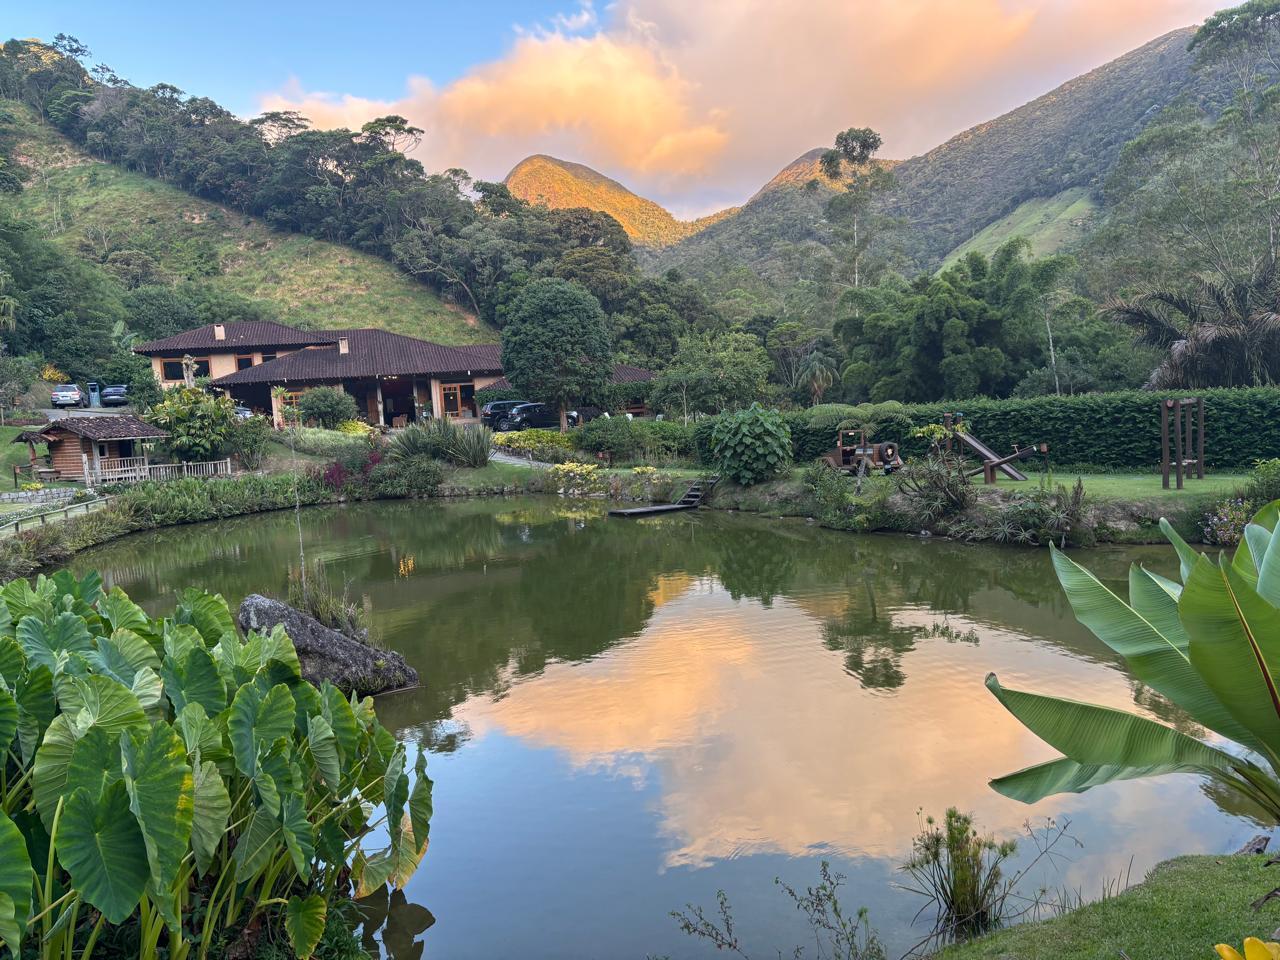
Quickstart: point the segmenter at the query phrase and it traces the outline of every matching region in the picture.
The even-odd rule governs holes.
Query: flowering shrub
[[[606,479],[600,475],[598,464],[567,462],[552,466],[547,472],[552,485],[558,492],[569,495],[576,494],[580,495],[604,491]]]
[[[336,428],[337,432],[348,435],[362,437],[367,437],[375,432],[375,428],[363,421],[356,419],[349,419],[338,423]]]
[[[26,492],[36,492],[44,489],[45,485],[40,482],[25,482],[21,484],[21,491]]]
[[[523,452],[547,446],[560,447],[566,450],[574,449],[571,435],[548,429],[535,428],[517,432],[496,433],[493,439],[494,444],[503,448]]]
[[[1210,514],[1206,516],[1202,529],[1206,543],[1224,546],[1232,546],[1238,544],[1243,536],[1244,529],[1252,519],[1254,509],[1248,501],[1238,498],[1233,498],[1218,503]]]
[[[632,471],[635,476],[642,479],[650,480],[655,478],[658,472],[658,468],[651,466],[643,465],[634,467]]]

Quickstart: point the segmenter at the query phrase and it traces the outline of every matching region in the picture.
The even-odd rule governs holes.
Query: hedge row
[[[1074,396],[1000,400],[985,399],[905,406],[906,414],[916,426],[941,422],[945,412],[963,413],[968,431],[999,453],[1012,452],[1012,446],[1048,442],[1052,462],[1060,464],[1091,464],[1110,469],[1156,469],[1161,457],[1160,402],[1164,399],[1197,394],[1205,399],[1206,466],[1221,469],[1247,469],[1257,460],[1280,457],[1280,388],[1241,388],[1175,392],[1132,391]],[[852,413],[852,406],[829,404],[787,414],[796,462],[808,463],[834,446],[838,424]],[[713,421],[701,421],[693,431],[700,455],[706,457]],[[885,438],[898,440],[906,455],[923,453],[928,443],[903,436]]]

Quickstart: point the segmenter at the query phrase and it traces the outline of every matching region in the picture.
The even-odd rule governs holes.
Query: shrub
[[[1214,506],[1204,519],[1202,529],[1204,541],[1210,545],[1233,546],[1239,544],[1244,535],[1244,530],[1252,518],[1255,508],[1249,500],[1237,498],[1222,501]]]
[[[341,422],[336,426],[336,430],[340,433],[353,436],[364,437],[369,437],[377,432],[375,428],[369,424],[359,419],[349,419]]]
[[[935,452],[922,457],[912,458],[895,476],[898,488],[907,497],[909,516],[914,526],[925,528],[931,527],[940,520],[963,511],[973,503],[975,495],[970,477],[966,473],[966,464],[960,457],[942,452]]]
[[[749,486],[778,475],[786,470],[791,463],[789,430],[779,411],[763,409],[758,403],[748,408],[719,418],[713,431],[712,444],[718,467],[725,476],[742,486]]]
[[[489,463],[493,434],[487,427],[477,426],[461,429],[449,453],[449,460],[459,466],[474,468],[483,468]]]
[[[573,441],[579,449],[587,452],[604,455],[611,460],[633,460],[641,449],[642,437],[632,420],[621,417],[600,417],[585,424],[572,432]]]
[[[524,400],[522,393],[512,387],[501,388],[487,387],[476,390],[474,398],[476,405],[481,406],[491,402]]]
[[[507,449],[524,452],[547,447],[558,447],[567,451],[572,450],[574,446],[573,434],[565,434],[558,431],[539,428],[533,428],[523,431],[494,434],[493,443]]]
[[[460,426],[448,419],[440,418],[412,424],[397,434],[390,443],[389,455],[392,460],[406,460],[421,457],[447,461],[459,466],[482,467],[488,463],[493,436],[491,431],[483,427],[469,428]]]
[[[228,397],[215,396],[200,388],[176,387],[165,392],[163,400],[154,406],[146,416],[147,421],[169,432],[170,436],[164,444],[171,454],[183,461],[208,461],[223,450],[236,424],[233,402]]]
[[[598,472],[599,468],[598,464],[592,463],[568,462],[557,464],[547,470],[547,480],[555,491],[567,495],[585,495],[603,491],[605,487],[605,480]]]
[[[305,390],[298,399],[297,408],[303,423],[311,423],[327,429],[336,429],[341,422],[353,420],[359,415],[359,409],[353,397],[337,387],[323,386]]]
[[[226,442],[226,451],[235,456],[244,469],[253,470],[260,466],[265,455],[267,445],[272,435],[271,423],[266,417],[254,416],[236,422],[232,428]]]
[[[692,460],[698,455],[694,437],[694,428],[678,421],[668,420],[636,420],[632,422],[640,438],[642,455],[647,460],[667,462],[674,460]]]
[[[1250,473],[1244,493],[1244,497],[1256,504],[1260,505],[1280,499],[1280,459],[1274,458],[1256,462]]]
[[[349,699],[327,682],[317,688],[303,680],[297,652],[283,628],[241,638],[223,598],[188,588],[168,618],[152,619],[118,588],[106,592],[96,572],[78,581],[65,571],[51,577],[13,581],[0,590],[7,626],[0,634],[0,698],[8,718],[0,796],[0,832],[6,881],[0,935],[15,956],[24,933],[33,938],[33,955],[70,956],[107,926],[104,941],[134,941],[142,960],[208,950],[235,929],[263,927],[301,958],[309,958],[339,903],[408,881],[426,848],[432,791],[422,751],[411,766],[404,747],[378,722],[371,700]],[[386,849],[365,850],[385,819]],[[36,883],[47,864],[57,872]],[[40,913],[47,922],[28,925]]]

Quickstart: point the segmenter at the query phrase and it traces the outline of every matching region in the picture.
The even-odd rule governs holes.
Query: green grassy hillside
[[[1086,187],[1076,187],[1049,198],[1035,198],[1022,203],[1012,212],[988,225],[948,254],[942,265],[944,269],[972,250],[989,255],[1013,236],[1028,239],[1033,255],[1042,256],[1070,248],[1086,234],[1099,214],[1099,208]]]
[[[271,229],[263,222],[190,195],[160,181],[92,159],[50,127],[34,123],[28,110],[7,100],[0,104],[18,119],[16,159],[33,173],[20,195],[2,201],[68,251],[103,264],[113,251],[142,251],[155,262],[163,279],[174,281],[193,279],[275,305],[283,322],[312,327],[374,326],[449,344],[495,341],[496,333],[384,261],[349,248]]]
[[[534,155],[523,160],[513,168],[504,181],[514,195],[529,202],[557,209],[583,207],[609,214],[617,220],[636,244],[652,247],[662,247],[694,234],[738,211],[732,208],[692,221],[680,221],[659,204],[634,193],[621,184],[587,166],[543,155]]]

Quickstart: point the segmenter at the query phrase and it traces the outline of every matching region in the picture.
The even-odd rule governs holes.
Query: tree
[[[163,401],[156,404],[145,418],[151,423],[169,432],[170,436],[166,443],[174,455],[185,462],[207,460],[223,449],[235,425],[234,404],[230,398],[211,394],[199,388],[189,387],[176,387],[165,392]]]
[[[344,421],[357,419],[359,412],[355,399],[344,391],[334,387],[321,386],[310,389],[302,393],[298,400],[298,411],[304,423],[313,422],[322,428],[335,429]]]
[[[825,392],[834,384],[837,374],[836,365],[830,357],[823,353],[815,350],[808,355],[801,369],[801,378],[808,387],[810,393],[811,405],[815,406],[820,403]]]
[[[612,346],[606,318],[597,299],[577,284],[558,278],[546,278],[529,283],[514,300],[502,333],[502,364],[510,383],[527,394],[559,406],[562,433],[568,430],[567,412],[570,404],[603,388],[609,380],[612,364]]]
[[[1150,385],[1157,389],[1178,388],[1198,389],[1217,386],[1258,386],[1280,382],[1280,315],[1276,311],[1280,277],[1275,261],[1267,259],[1245,280],[1234,281],[1200,277],[1186,290],[1155,290],[1129,300],[1114,302],[1107,308],[1108,315],[1135,329],[1139,343],[1165,350],[1165,356],[1150,377]]]
[[[851,286],[858,289],[866,278],[863,264],[868,248],[877,238],[877,233],[887,227],[889,222],[875,211],[876,198],[894,185],[893,176],[885,166],[873,158],[883,143],[880,135],[870,128],[851,128],[836,135],[834,148],[825,152],[820,159],[821,172],[830,180],[838,182],[844,189],[828,203],[827,218],[834,226],[837,241],[848,264]]]
[[[768,392],[769,357],[753,335],[739,331],[732,331],[714,337],[710,334],[692,334],[680,340],[678,350],[669,364],[652,382],[650,396],[651,403],[659,409],[682,417],[685,422],[697,414],[711,414],[748,405],[765,397]]]

